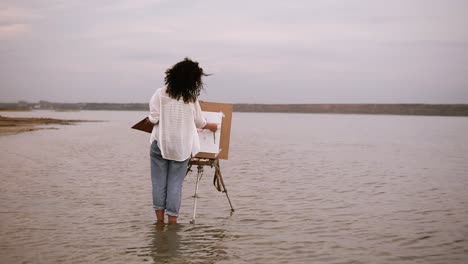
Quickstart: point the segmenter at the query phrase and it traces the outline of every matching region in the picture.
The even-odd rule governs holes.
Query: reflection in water
[[[223,240],[226,237],[225,230],[208,226],[197,226],[178,224],[172,224],[168,225],[159,223],[151,225],[149,234],[150,244],[149,246],[137,249],[138,255],[146,260],[150,255],[155,263],[187,263],[188,260],[191,263],[214,263],[218,261],[227,259],[227,255]]]
[[[152,242],[150,248],[150,254],[153,259],[155,263],[173,263],[178,260],[179,253],[178,255],[180,244],[180,237],[179,233],[181,230],[181,226],[178,224],[165,225],[164,223],[160,223],[156,222],[152,230],[151,235]]]

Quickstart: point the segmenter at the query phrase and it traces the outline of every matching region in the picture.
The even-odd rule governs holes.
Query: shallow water
[[[320,263],[468,263],[468,117],[443,117],[234,113],[229,161],[221,161],[223,175],[236,211],[231,215],[225,195],[216,191],[212,185],[212,171],[208,169],[201,183],[196,225],[190,223],[196,174],[189,175],[185,181],[180,220],[181,225],[156,227],[152,210],[149,169],[149,135],[128,128],[146,113],[99,111],[65,112],[36,111],[27,113],[1,113],[12,116],[44,116],[56,118],[106,120],[98,123],[84,123],[9,136],[0,136],[1,157],[0,214],[0,263]]]

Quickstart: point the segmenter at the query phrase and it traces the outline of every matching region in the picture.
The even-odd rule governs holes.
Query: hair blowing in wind
[[[209,75],[204,73],[202,68],[199,67],[198,62],[192,60],[186,57],[183,61],[179,62],[172,67],[166,71],[165,83],[167,86],[167,91],[170,97],[179,100],[181,97],[185,103],[195,102],[200,94],[201,89],[203,89],[203,85],[202,76],[207,76]]]

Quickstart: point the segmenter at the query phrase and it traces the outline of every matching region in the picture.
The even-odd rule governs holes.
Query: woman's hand
[[[146,123],[150,125],[155,125],[155,124],[151,122],[149,118],[147,116],[146,121]]]
[[[213,132],[216,132],[218,128],[218,124],[214,123],[208,123],[202,128],[204,129],[208,129]]]

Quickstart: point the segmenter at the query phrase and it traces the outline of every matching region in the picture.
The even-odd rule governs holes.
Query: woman
[[[208,129],[216,133],[217,123],[209,123],[203,118],[199,103],[197,99],[203,86],[202,76],[206,76],[196,62],[186,58],[166,71],[165,83],[166,87],[157,89],[150,101],[150,113],[147,119],[154,125],[151,136],[151,147],[150,152],[153,205],[158,223],[164,223],[164,214],[168,214],[168,223],[177,223],[177,219],[181,202],[182,187],[190,157],[197,154],[200,149],[197,128]]]

